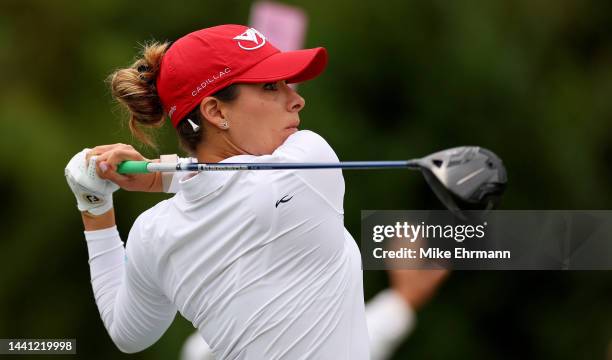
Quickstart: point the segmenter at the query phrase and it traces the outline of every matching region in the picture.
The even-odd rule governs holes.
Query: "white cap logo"
[[[259,48],[265,45],[266,39],[263,34],[262,34],[253,28],[249,28],[243,33],[233,38],[233,39],[238,41],[238,46],[244,50],[254,50]],[[247,43],[244,45],[241,41]]]

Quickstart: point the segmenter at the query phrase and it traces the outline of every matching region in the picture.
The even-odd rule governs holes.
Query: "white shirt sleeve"
[[[415,324],[415,315],[413,310],[393,289],[386,289],[378,294],[366,304],[366,318],[370,340],[370,348],[371,360],[382,360],[390,358],[396,348],[414,328]]]
[[[206,342],[197,331],[189,336],[185,342],[182,348],[180,356],[180,360],[215,360],[213,353],[209,346]]]
[[[88,250],[92,286],[97,306],[104,324],[113,342],[122,352],[131,353],[142,351],[156,342],[171,324],[177,311],[176,307],[164,295],[155,282],[155,272],[148,262],[151,257],[139,234],[138,220],[130,232],[126,249],[123,245],[116,227],[94,231],[85,231]]]
[[[311,131],[303,130],[292,135],[278,148],[274,152],[269,158],[271,162],[306,162],[335,163],[339,162],[338,157],[329,144],[319,135]],[[298,170],[294,172],[300,179],[311,187],[314,191],[320,195],[338,212],[343,214],[343,201],[345,186],[341,169],[322,169],[318,170]]]
[[[366,318],[370,340],[369,344],[371,360],[385,360],[391,358],[398,345],[411,333],[415,325],[415,315],[413,310],[396,292],[391,289],[387,289],[380,292],[366,304]],[[184,343],[181,353],[180,360],[214,360],[214,356],[211,349],[198,332],[194,332]]]
[[[338,162],[339,160],[337,156],[329,144],[320,135],[308,130],[301,130],[289,136],[285,142],[273,152],[273,155],[278,156],[282,159],[292,162]]]

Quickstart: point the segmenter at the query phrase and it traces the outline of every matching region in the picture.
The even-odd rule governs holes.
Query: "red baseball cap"
[[[174,42],[163,56],[159,73],[156,82],[157,90],[165,112],[169,117],[174,127],[205,98],[234,83],[259,83],[285,80],[289,83],[303,82],[319,75],[324,69],[327,63],[327,52],[323,47],[285,52],[281,52],[268,41],[263,34],[252,28],[240,25],[222,25],[196,31],[186,35]]]

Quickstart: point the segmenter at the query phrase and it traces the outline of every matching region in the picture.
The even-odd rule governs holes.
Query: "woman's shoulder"
[[[161,224],[163,217],[167,216],[169,207],[171,206],[172,198],[161,201],[152,207],[146,210],[138,216],[134,223],[133,229],[138,228],[142,232],[149,233],[155,225]]]
[[[339,161],[338,157],[327,141],[321,135],[309,130],[302,130],[290,135],[280,147],[276,149],[272,155],[282,160],[305,162],[335,162]]]

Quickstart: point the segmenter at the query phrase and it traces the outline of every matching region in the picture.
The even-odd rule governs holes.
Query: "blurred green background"
[[[326,46],[331,60],[323,77],[299,87],[308,104],[302,114],[302,125],[323,135],[343,160],[379,160],[417,157],[451,146],[477,144],[491,149],[503,158],[510,174],[503,209],[612,209],[612,2],[592,0],[350,1],[301,0],[284,2],[302,7],[309,16],[307,46]],[[131,64],[140,44],[149,39],[174,40],[193,30],[224,23],[248,23],[250,1],[131,1],[3,0],[0,4],[0,155],[1,227],[4,231],[0,244],[0,338],[77,338],[78,359],[175,359],[184,339],[194,328],[180,316],[157,344],[136,355],[123,355],[114,347],[101,322],[90,287],[87,254],[75,200],[64,180],[63,169],[70,157],[84,147],[119,142],[138,144],[129,134],[122,111],[113,103],[104,80],[113,69]],[[417,330],[402,346],[396,359],[609,359],[612,336],[612,273],[604,271],[592,272],[466,271],[453,273],[436,298],[419,314]],[[347,228],[358,238],[361,209],[424,209],[442,208],[419,175],[399,171],[345,172],[346,188],[345,204]],[[120,231],[125,238],[135,217],[167,195],[118,192],[115,196]],[[159,133],[160,152],[140,147],[147,157],[179,151],[173,128],[167,124]],[[367,299],[388,285],[385,272],[364,272]]]

